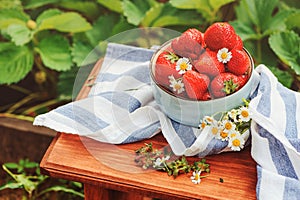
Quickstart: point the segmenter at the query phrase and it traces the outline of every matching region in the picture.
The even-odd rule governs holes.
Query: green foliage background
[[[87,63],[85,59],[96,46],[100,51],[108,38],[124,31],[139,27],[164,27],[182,32],[191,27],[195,27],[204,32],[209,25],[217,21],[229,21],[241,37],[246,47],[254,58],[256,65],[262,63],[268,66],[284,85],[295,90],[300,91],[300,43],[299,32],[300,24],[299,20],[300,14],[298,0],[270,0],[266,1],[256,0],[123,0],[0,0],[0,80],[1,88],[7,87],[24,95],[9,105],[0,105],[0,113],[22,116],[32,116],[47,111],[56,105],[72,99],[73,83],[79,67],[86,65],[91,65],[98,59],[97,55],[92,55]],[[28,79],[32,79],[33,83],[29,88],[21,84]]]

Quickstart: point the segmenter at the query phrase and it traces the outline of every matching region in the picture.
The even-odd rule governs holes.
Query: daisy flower
[[[160,167],[162,163],[168,160],[169,160],[170,156],[168,156],[164,157],[160,158],[160,157],[156,159],[154,163],[153,164],[154,169],[155,168]]]
[[[201,171],[194,171],[192,176],[191,177],[193,183],[195,184],[199,184],[201,182],[201,178],[200,174],[201,176]]]
[[[216,138],[218,134],[219,136],[219,133],[221,130],[219,126],[217,126],[219,125],[214,123],[211,128],[211,132]]]
[[[239,113],[238,112],[236,109],[231,109],[233,110],[230,110],[227,114],[230,118],[231,119],[235,122],[238,122],[238,117],[237,117]]]
[[[229,147],[234,151],[239,151],[244,148],[245,141],[241,134],[236,134],[235,137],[230,138],[228,143],[228,147]]]
[[[229,49],[225,48],[223,48],[219,50],[217,54],[217,58],[219,62],[225,63],[229,62],[232,57],[232,53],[227,50]]]
[[[219,130],[219,131],[216,136],[217,139],[221,139],[223,141],[228,141],[228,139],[229,133],[224,131],[224,128],[223,130]]]
[[[224,120],[222,123],[222,127],[224,128],[224,132],[230,132],[235,130],[236,126],[234,123],[228,120]]]
[[[169,86],[173,89],[174,92],[178,92],[176,93],[179,94],[183,92],[184,90],[185,92],[184,85],[184,84],[181,79],[176,80],[173,75],[171,76],[169,76],[169,80],[170,84]]]
[[[247,107],[244,106],[240,108],[238,113],[239,115],[239,119],[244,122],[248,122],[250,120],[250,116],[249,111]]]
[[[176,63],[176,70],[177,70],[179,74],[183,74],[187,71],[192,69],[192,65],[190,63],[188,58],[182,57],[184,58],[180,58]]]

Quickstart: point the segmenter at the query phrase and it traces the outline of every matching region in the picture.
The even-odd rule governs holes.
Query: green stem
[[[30,94],[33,92],[29,90],[24,88],[17,85],[7,85],[7,87],[8,87],[22,93],[26,94]]]
[[[27,96],[18,102],[8,109],[7,113],[12,113],[17,109],[26,103],[32,100],[32,99],[39,98],[40,96],[40,94],[38,93],[34,93],[32,94],[31,94]]]
[[[23,115],[28,115],[30,113],[40,109],[41,108],[50,106],[55,104],[59,102],[59,100],[57,99],[52,99],[54,100],[50,100],[37,105],[29,108],[22,112]]]
[[[24,120],[28,121],[33,122],[33,119],[35,118],[31,117],[22,115],[17,115],[9,113],[0,113],[0,118],[2,117],[6,117],[16,119]]]
[[[257,63],[261,63],[262,56],[262,52],[261,39],[257,40],[257,49],[256,47],[257,55]]]

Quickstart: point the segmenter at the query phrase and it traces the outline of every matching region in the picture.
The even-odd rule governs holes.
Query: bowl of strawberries
[[[243,99],[247,99],[257,86],[258,82],[258,76],[254,69],[254,64],[251,55],[244,47],[240,36],[236,34],[234,29],[228,22],[216,22],[207,28],[204,33],[197,29],[193,28],[187,30],[178,37],[171,40],[162,45],[153,56],[150,63],[150,72],[154,96],[155,100],[160,106],[163,112],[172,119],[182,124],[197,127],[204,116],[210,116],[214,114],[227,111],[237,107],[243,104]]]

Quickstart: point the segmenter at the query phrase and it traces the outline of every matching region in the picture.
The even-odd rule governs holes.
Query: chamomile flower
[[[233,109],[229,111],[228,111],[227,115],[228,115],[230,119],[231,119],[235,122],[238,122],[238,116],[237,118],[238,114],[238,110],[234,109]]]
[[[228,120],[225,120],[222,122],[222,126],[224,130],[224,132],[230,132],[235,130],[236,126],[234,123]]]
[[[225,63],[229,62],[232,57],[232,53],[230,52],[229,51],[227,48],[223,48],[219,50],[217,54],[217,58],[219,62]]]
[[[228,144],[228,148],[229,147],[234,151],[239,151],[244,148],[245,141],[241,134],[238,134],[238,133],[234,136],[236,137],[230,137]]]
[[[153,164],[154,169],[155,168],[160,167],[162,163],[168,160],[169,160],[170,156],[165,156],[167,157],[157,158]]]
[[[244,106],[240,108],[238,113],[239,115],[239,119],[243,122],[248,122],[250,120],[250,116],[249,111],[247,107]]]
[[[169,79],[170,85],[169,85],[173,90],[173,91],[178,93],[176,94],[179,94],[183,92],[184,90],[185,92],[184,85],[184,84],[181,79],[176,80],[173,75],[168,77]]]
[[[216,138],[217,136],[217,134],[218,136],[221,130],[220,127],[217,123],[213,123],[211,127],[211,132]]]
[[[201,181],[201,175],[200,177],[201,173],[201,169],[200,171],[194,171],[192,176],[191,177],[193,183],[195,184],[199,184]]]
[[[221,129],[216,136],[216,138],[221,140],[224,141],[228,141],[228,139],[229,133],[224,131],[224,129]]]
[[[180,58],[176,63],[176,70],[177,70],[179,74],[183,74],[187,71],[192,69],[192,65],[190,63],[189,59],[184,57],[182,58]]]

